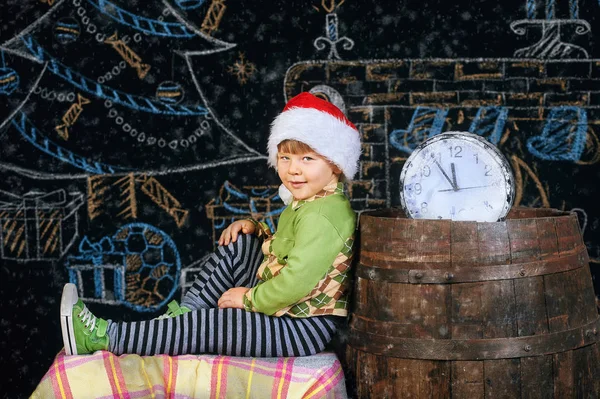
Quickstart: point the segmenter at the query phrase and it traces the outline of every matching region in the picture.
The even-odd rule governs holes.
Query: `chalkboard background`
[[[517,204],[577,211],[591,259],[592,276],[600,259],[598,188],[600,149],[597,131],[600,120],[600,58],[595,39],[600,3],[593,1],[344,1],[129,0],[4,0],[0,6],[2,59],[0,67],[0,245],[1,357],[3,369],[0,387],[3,397],[25,397],[31,393],[62,346],[57,309],[63,284],[70,280],[79,284],[91,309],[104,317],[132,320],[160,315],[169,299],[180,299],[224,225],[249,214],[275,224],[282,205],[276,194],[277,176],[266,164],[266,143],[270,122],[293,94],[310,90],[341,106],[360,129],[364,144],[360,175],[348,189],[355,210],[399,206],[398,177],[404,160],[421,140],[447,130],[472,130],[496,144],[510,160],[517,178]]]

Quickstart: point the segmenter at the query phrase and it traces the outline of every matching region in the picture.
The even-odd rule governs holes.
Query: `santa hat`
[[[358,169],[358,162],[361,151],[360,135],[354,124],[348,120],[342,111],[330,102],[321,99],[307,92],[303,92],[289,100],[282,112],[273,121],[268,142],[268,148],[269,164],[276,168],[277,160],[277,145],[287,139],[296,140],[308,145],[321,155],[325,157],[339,167],[345,180],[352,180]]]

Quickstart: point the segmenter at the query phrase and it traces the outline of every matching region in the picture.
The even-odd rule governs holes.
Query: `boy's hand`
[[[230,242],[236,242],[239,233],[241,232],[245,234],[251,234],[255,232],[255,224],[248,220],[238,220],[229,225],[222,233],[218,241],[218,245],[229,245]]]
[[[236,287],[228,290],[219,298],[218,302],[218,306],[220,309],[229,308],[237,308],[244,309],[244,304],[243,299],[246,292],[250,290],[250,288],[244,287]]]

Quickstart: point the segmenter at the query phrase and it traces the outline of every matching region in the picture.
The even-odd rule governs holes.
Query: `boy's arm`
[[[294,247],[289,253],[286,266],[282,268],[278,275],[254,287],[246,293],[244,303],[247,310],[256,311],[270,315],[275,313],[279,310],[295,303],[310,293],[317,284],[326,274],[344,245],[342,240],[337,230],[328,219],[321,215],[314,214],[303,217],[298,223]]]
[[[225,245],[226,246],[230,244],[230,242],[235,242],[239,234],[251,234],[256,232],[256,226],[249,220],[237,220],[224,229],[217,243],[221,246]]]
[[[269,237],[273,235],[273,233],[267,223],[263,222],[260,222],[254,219],[250,218],[249,218],[245,220],[247,220],[253,223],[255,227],[255,234],[259,237]]]

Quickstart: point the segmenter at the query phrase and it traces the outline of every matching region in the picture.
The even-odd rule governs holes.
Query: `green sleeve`
[[[309,294],[317,284],[326,274],[343,247],[344,243],[337,230],[325,216],[315,213],[306,215],[299,219],[294,231],[295,239],[294,247],[289,252],[286,266],[282,268],[278,275],[252,288],[251,299],[253,307],[256,311],[270,315],[285,307],[296,303],[302,298]]]
[[[254,224],[255,230],[254,234],[258,237],[269,237],[273,235],[273,233],[267,223],[263,222],[260,222],[252,218],[248,218],[244,220],[247,220]]]

